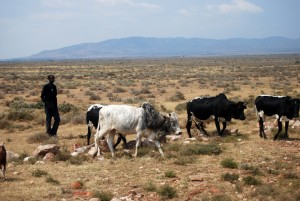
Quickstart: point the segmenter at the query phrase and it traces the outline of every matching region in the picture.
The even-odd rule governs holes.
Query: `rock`
[[[72,182],[70,186],[71,186],[72,189],[81,189],[83,187],[81,182],[77,181],[73,182]]]
[[[23,160],[23,162],[27,162],[31,159],[35,157],[29,156],[29,157],[25,157]]]
[[[41,145],[38,147],[37,148],[34,152],[33,155],[36,156],[40,156],[44,157],[46,154],[52,152],[50,153],[57,154],[59,151],[60,147],[58,145],[54,144],[48,144],[46,145]]]
[[[293,122],[292,128],[300,128],[300,120],[297,120],[294,124]]]
[[[190,175],[189,178],[191,181],[197,181],[201,182],[205,180],[204,179],[202,175]]]
[[[34,164],[39,165],[44,165],[46,163],[43,161],[38,161]]]
[[[238,134],[238,129],[236,128],[232,129],[230,131],[231,134]]]
[[[55,157],[56,156],[52,153],[50,152],[48,153],[44,156],[43,161],[54,161]]]
[[[93,156],[96,152],[97,151],[95,147],[93,147],[88,151],[88,155],[92,155]]]
[[[183,141],[183,144],[190,144],[192,142],[190,141]]]
[[[78,147],[74,149],[74,152],[82,153],[86,153],[87,152],[93,147],[94,147],[94,144],[90,145],[81,147]]]
[[[71,156],[75,157],[79,155],[79,154],[83,152],[73,152],[72,151]]]
[[[185,141],[194,141],[198,140],[194,137],[190,138],[186,138]]]
[[[6,151],[7,157],[6,155],[7,159],[7,160],[14,159],[16,159],[20,157],[19,154],[9,151]]]

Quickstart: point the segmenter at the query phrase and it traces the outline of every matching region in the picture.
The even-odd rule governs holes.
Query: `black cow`
[[[102,107],[104,107],[104,105],[96,104],[89,106],[87,113],[86,114],[86,122],[88,126],[87,141],[88,146],[90,143],[91,133],[91,129],[92,131],[93,127],[97,130],[99,117],[99,112]],[[123,135],[118,133],[118,138],[116,143],[114,146],[115,149],[116,147],[121,141],[122,140],[124,144],[125,148],[127,148],[127,144],[126,139]]]
[[[215,118],[214,119],[218,134],[221,136],[226,128],[226,122],[230,122],[232,118],[236,119],[245,120],[244,109],[246,109],[246,105],[244,102],[240,102],[236,103],[228,100],[225,94],[220,94],[214,97],[201,97],[195,98],[191,100],[187,103],[187,123],[186,127],[189,137],[192,137],[190,130],[192,123],[192,117],[194,116],[196,120],[196,127],[207,135],[207,133],[204,127],[204,121],[209,119],[211,117]],[[222,121],[223,127],[221,131],[219,121]]]
[[[285,122],[285,136],[287,140],[288,138],[288,130],[289,120],[293,119],[295,117],[299,117],[299,111],[300,99],[292,98],[288,96],[276,96],[264,95],[260,95],[255,99],[255,103],[259,125],[259,134],[262,139],[263,136],[266,140],[266,135],[264,131],[264,123],[265,115],[267,116],[271,116],[276,115],[276,117],[278,124],[278,131],[276,135],[274,136],[274,140],[276,140],[279,134],[282,130],[282,121],[284,118]]]

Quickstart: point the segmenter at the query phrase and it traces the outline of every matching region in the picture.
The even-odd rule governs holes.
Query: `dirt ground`
[[[104,200],[129,196],[136,200],[283,200],[300,200],[300,128],[290,126],[288,141],[281,137],[276,141],[271,140],[278,128],[271,128],[267,133],[268,139],[259,139],[257,122],[253,104],[255,97],[261,94],[284,95],[300,98],[300,55],[272,55],[266,56],[213,57],[201,58],[127,59],[116,60],[76,61],[14,62],[0,62],[0,142],[4,142],[7,151],[19,154],[21,159],[12,159],[8,161],[6,179],[0,178],[0,200],[90,200],[93,196]],[[81,146],[86,145],[86,139],[79,137],[87,133],[85,118],[87,108],[93,103],[110,104],[127,104],[137,106],[146,101],[151,103],[161,112],[176,111],[183,134],[181,139],[162,144],[166,157],[162,158],[156,148],[141,148],[138,158],[131,157],[133,150],[126,152],[120,144],[117,148],[115,158],[111,158],[110,153],[105,153],[103,157],[98,158],[82,155],[74,159],[61,156],[51,162],[39,163],[37,158],[25,163],[22,159],[26,156],[31,156],[36,148],[41,144],[56,143],[64,154],[71,154],[74,144]],[[247,102],[246,121],[232,120],[227,129],[236,131],[221,138],[215,134],[215,127],[212,123],[207,125],[208,137],[200,135],[194,126],[191,134],[197,139],[187,144],[185,103],[195,97],[207,95],[213,96],[224,92],[230,100]],[[46,78],[47,74],[55,74],[56,84],[59,91],[58,98],[61,120],[57,138],[43,138],[45,126],[45,114],[39,98],[42,86],[47,82]],[[211,153],[201,154],[185,151],[190,148],[199,147],[203,145],[220,148],[221,152],[217,154]],[[81,188],[74,188],[71,183],[80,181]],[[135,134],[126,136],[128,141],[135,139]],[[271,117],[266,120],[272,123],[275,119]]]

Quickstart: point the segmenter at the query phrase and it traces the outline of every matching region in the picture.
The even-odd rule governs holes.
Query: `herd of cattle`
[[[94,126],[97,130],[95,137],[95,145],[96,151],[95,156],[99,151],[100,139],[104,139],[107,135],[107,141],[110,152],[114,157],[114,149],[122,140],[126,144],[126,139],[123,135],[136,133],[136,143],[135,156],[137,156],[137,152],[141,142],[142,136],[154,142],[163,157],[163,152],[161,148],[159,140],[160,136],[174,133],[178,135],[182,134],[178,121],[177,115],[173,112],[167,115],[159,113],[150,103],[143,103],[141,107],[135,107],[127,105],[101,105],[97,104],[89,106],[86,116],[86,120],[88,125],[87,142],[89,145],[91,136],[91,130]],[[196,128],[207,135],[204,125],[205,122],[214,120],[218,134],[221,136],[226,128],[226,123],[231,121],[231,119],[246,120],[244,112],[246,106],[246,102],[234,102],[229,100],[224,93],[213,97],[197,97],[187,102],[187,122],[186,127],[189,137],[192,137],[190,129],[194,120]],[[287,96],[280,96],[260,95],[255,100],[256,112],[259,124],[259,134],[261,138],[267,138],[264,129],[264,121],[266,116],[271,116],[275,115],[278,123],[278,130],[274,138],[275,141],[282,130],[282,121],[285,120],[285,137],[288,138],[288,130],[289,120],[299,117],[299,111],[300,99]],[[117,144],[113,145],[113,140],[116,133],[118,136]],[[222,122],[223,128],[220,130],[220,122]]]

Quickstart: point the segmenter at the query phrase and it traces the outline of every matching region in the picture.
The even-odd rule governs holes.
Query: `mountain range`
[[[239,38],[223,39],[219,40],[215,39],[193,38],[184,38],[180,37],[176,38],[161,38],[139,37],[127,37],[129,38],[111,39],[96,43],[84,43],[53,50],[46,50],[25,58],[31,60],[39,60],[80,59],[118,58],[124,58],[128,57],[137,58],[165,57],[200,56],[223,55],[250,55],[273,54],[279,54],[300,53],[300,38],[296,39],[290,39],[282,37],[271,37],[260,39],[249,39]]]

